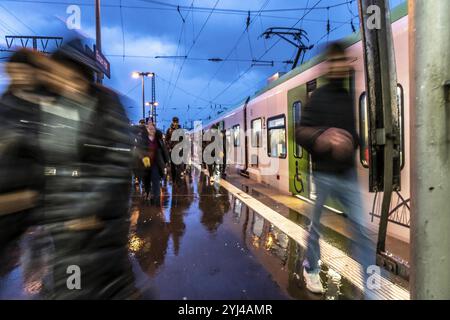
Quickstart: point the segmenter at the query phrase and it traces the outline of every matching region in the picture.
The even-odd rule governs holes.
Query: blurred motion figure
[[[343,46],[339,43],[333,43],[327,49],[326,55],[328,83],[314,91],[309,102],[303,110],[300,126],[296,133],[297,142],[301,145],[311,154],[313,163],[313,177],[317,192],[317,198],[313,209],[303,274],[308,290],[319,294],[324,292],[319,273],[320,269],[319,263],[320,255],[319,236],[320,222],[323,206],[328,199],[332,197],[340,201],[344,207],[351,223],[351,239],[358,244],[351,249],[355,251],[355,256],[359,257],[365,271],[367,267],[375,262],[375,255],[374,246],[363,226],[363,209],[358,188],[356,167],[354,161],[355,151],[358,145],[358,137],[355,125],[355,118],[352,99],[343,82],[349,77],[351,69]]]
[[[61,47],[51,58],[43,61],[42,66],[45,71],[41,80],[52,99],[41,103],[42,121],[46,123],[40,141],[46,169],[44,211],[38,220],[50,231],[54,247],[53,274],[54,286],[51,298],[62,299],[113,299],[128,298],[134,294],[133,279],[127,255],[127,239],[129,224],[128,215],[131,169],[131,139],[127,118],[117,95],[105,87],[93,84],[95,64],[87,65],[81,41],[76,39]],[[81,290],[69,290],[66,285],[68,266],[76,266],[80,268],[82,285]]]
[[[0,129],[1,133],[0,140],[0,264],[5,265],[3,259],[8,250],[9,245],[19,238],[32,222],[32,212],[38,207],[40,190],[42,186],[41,174],[42,170],[38,149],[36,143],[38,136],[39,111],[38,98],[38,84],[36,77],[38,71],[36,61],[40,55],[36,52],[26,49],[21,49],[12,55],[6,65],[6,69],[10,79],[10,84],[6,92],[2,95],[0,103]]]
[[[77,38],[61,46],[50,58],[36,53],[27,53],[36,68],[20,69],[21,75],[13,76],[10,89],[3,97],[1,115],[7,126],[8,137],[1,137],[2,155],[5,145],[12,145],[6,152],[10,159],[17,154],[16,159],[6,161],[3,155],[0,169],[2,174],[2,198],[12,192],[5,187],[21,190],[35,190],[36,197],[41,200],[38,207],[32,212],[32,223],[39,226],[48,234],[51,241],[50,258],[51,280],[46,284],[45,299],[120,299],[137,297],[127,250],[129,225],[129,201],[132,160],[130,127],[123,107],[117,94],[102,86],[93,83],[95,71],[99,71],[94,60],[86,52],[82,40]],[[74,270],[79,270],[79,291],[68,287],[68,278]],[[23,161],[25,170],[16,174],[9,171],[10,161]],[[12,220],[6,227],[2,213],[0,223],[1,231],[17,229],[20,224]],[[23,145],[21,136],[26,136],[31,149],[21,148],[19,153],[13,151]],[[23,183],[21,175],[28,174],[31,169],[32,173],[26,177],[28,182],[38,185],[31,187]],[[10,208],[13,198],[9,197],[2,208]],[[16,90],[19,83],[23,88]],[[27,98],[32,93],[32,99]]]

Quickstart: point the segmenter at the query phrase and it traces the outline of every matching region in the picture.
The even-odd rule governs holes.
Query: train
[[[279,77],[272,77],[272,81],[264,88],[244,100],[241,104],[210,121],[201,127],[203,131],[216,127],[222,134],[225,146],[223,152],[224,164],[221,170],[224,176],[241,175],[277,190],[282,193],[297,197],[301,201],[314,202],[316,195],[312,175],[312,163],[309,153],[295,142],[295,130],[301,118],[302,107],[307,104],[312,92],[325,83],[324,55],[319,54],[287,73]],[[408,245],[410,237],[410,147],[409,74],[408,17],[406,3],[394,9],[391,14],[391,19],[398,80],[397,93],[397,102],[401,136],[401,188],[393,193],[391,204],[387,234]],[[356,159],[359,187],[364,205],[363,209],[364,219],[367,228],[377,233],[381,208],[382,194],[369,192],[369,116],[366,94],[363,49],[360,33],[356,32],[341,40],[345,45],[347,55],[350,59],[353,71],[346,80],[346,85],[353,98],[358,132],[361,140]],[[345,213],[345,209],[332,199],[326,205],[328,209],[337,213]],[[192,135],[199,129],[193,128]]]

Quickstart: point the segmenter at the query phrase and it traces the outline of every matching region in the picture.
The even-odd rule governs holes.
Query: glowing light
[[[137,236],[138,235],[134,235],[130,238],[129,243],[129,250],[134,253],[137,252],[143,247],[144,241]]]
[[[274,240],[274,238],[272,234],[270,233],[269,232],[265,245],[266,250],[270,250],[273,244]]]

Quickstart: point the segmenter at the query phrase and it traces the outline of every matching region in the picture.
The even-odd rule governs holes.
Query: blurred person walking
[[[139,188],[142,187],[142,184],[144,172],[143,169],[144,169],[143,164],[141,160],[139,149],[140,149],[140,144],[144,136],[148,136],[145,120],[141,119],[138,125],[133,126],[134,145],[133,148],[133,168],[134,182]]]
[[[38,140],[45,169],[45,177],[43,209],[36,217],[36,221],[50,233],[53,245],[51,257],[53,283],[46,298],[55,299],[123,299],[135,297],[134,279],[128,258],[129,202],[132,159],[132,140],[127,117],[117,94],[102,86],[93,83],[96,64],[86,52],[81,39],[75,39],[63,45],[51,57],[39,60],[42,71],[37,75],[48,97],[40,101],[42,127]]]
[[[42,170],[37,144],[39,116],[39,99],[38,84],[36,80],[37,66],[35,62],[40,57],[39,53],[26,49],[21,49],[12,55],[6,65],[6,70],[10,79],[10,84],[0,101],[0,129],[1,133],[0,140],[0,266],[8,266],[6,254],[12,251],[10,246],[17,241],[32,223],[32,212],[38,209],[42,179],[41,174]]]
[[[165,140],[168,151],[171,156],[171,154],[173,149],[178,142],[179,141],[172,140],[173,133],[177,130],[181,129],[181,127],[179,123],[179,118],[177,117],[173,117],[172,122],[167,131],[165,136]],[[178,182],[182,177],[184,173],[184,164],[176,164],[172,161],[170,161],[170,166],[172,181],[174,183]]]
[[[320,233],[320,220],[325,202],[332,197],[340,201],[346,210],[347,215],[350,221],[350,232],[353,245],[352,252],[362,265],[364,270],[364,279],[366,279],[366,268],[375,263],[375,246],[364,227],[363,216],[363,207],[358,188],[356,167],[354,161],[355,151],[358,145],[358,137],[355,124],[355,117],[352,99],[344,84],[344,80],[350,76],[349,60],[346,56],[344,47],[339,43],[333,43],[327,49],[326,55],[328,83],[314,91],[309,102],[304,108],[299,128],[296,133],[296,141],[301,145],[311,154],[313,163],[313,178],[317,193],[317,197],[312,214],[303,275],[308,289],[316,293],[323,293],[324,289],[320,277],[320,247],[319,243]]]

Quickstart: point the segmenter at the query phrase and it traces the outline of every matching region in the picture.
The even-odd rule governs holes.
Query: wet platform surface
[[[361,299],[361,293],[344,279],[337,278],[325,268],[321,273],[327,292],[323,295],[313,294],[306,290],[302,276],[303,249],[294,241],[257,213],[247,207],[226,190],[218,185],[209,182],[209,178],[198,173],[174,185],[168,183],[164,184],[161,206],[155,206],[142,199],[137,189],[132,196],[129,253],[137,287],[149,297],[159,299],[295,299]],[[0,299],[21,299],[40,298],[39,283],[25,281],[18,253],[14,252],[12,256],[16,260],[0,273]]]
[[[267,185],[243,177],[239,175],[227,175],[227,181],[244,191],[250,194],[255,198],[274,209],[281,214],[300,225],[304,226],[310,222],[309,218],[311,214],[313,206],[312,204],[301,200],[289,194],[285,194]],[[327,234],[328,242],[345,250],[341,244],[346,242],[345,238],[351,239],[351,235],[348,232],[348,226],[349,220],[341,215],[325,208],[321,218],[322,232]],[[387,234],[386,241],[386,247],[388,251],[409,262],[409,244]],[[368,231],[376,244],[378,237],[378,232]]]

